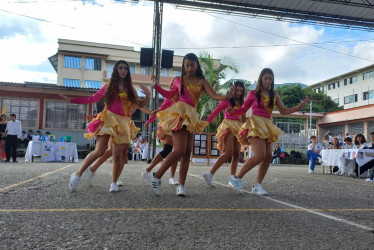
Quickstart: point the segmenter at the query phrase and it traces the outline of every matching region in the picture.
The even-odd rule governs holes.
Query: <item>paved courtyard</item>
[[[243,249],[374,249],[374,183],[369,183],[361,179],[324,174],[318,166],[314,175],[307,174],[307,166],[295,165],[283,165],[271,166],[262,186],[270,194],[266,197],[251,196],[250,191],[257,172],[257,167],[243,178],[243,194],[237,194],[228,184],[229,165],[225,164],[216,174],[215,179],[216,188],[210,188],[202,178],[202,174],[209,170],[210,166],[200,164],[191,166],[186,185],[187,197],[178,197],[175,193],[176,186],[168,184],[169,171],[162,179],[161,196],[154,196],[149,183],[143,184],[141,180],[141,169],[148,165],[144,162],[128,162],[120,178],[124,185],[118,193],[109,193],[109,186],[111,179],[111,163],[107,162],[97,172],[94,179],[94,186],[88,187],[83,177],[76,192],[71,192],[68,187],[70,175],[79,168],[80,163],[43,163],[37,158],[33,163],[0,163],[0,249],[230,249],[234,248]]]

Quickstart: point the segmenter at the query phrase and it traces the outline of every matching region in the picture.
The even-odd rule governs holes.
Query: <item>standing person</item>
[[[20,120],[16,120],[16,115],[11,113],[10,117],[10,121],[7,122],[7,125],[5,130],[6,134],[6,162],[10,162],[10,158],[12,155],[12,158],[13,162],[17,162],[16,158],[17,154],[16,149],[17,151],[17,146],[18,138],[21,137],[22,128]]]
[[[272,162],[275,160],[273,159],[280,158],[281,152],[281,148],[280,148],[278,143],[276,143],[275,146],[274,153],[273,151],[272,158]]]
[[[86,103],[95,103],[105,97],[105,108],[98,116],[89,123],[87,128],[88,132],[84,136],[89,139],[96,137],[96,145],[95,150],[87,155],[80,168],[76,173],[72,173],[69,186],[72,191],[76,190],[80,178],[87,168],[96,160],[105,153],[110,138],[112,140],[113,170],[113,176],[109,191],[114,192],[118,191],[117,181],[122,171],[126,158],[129,145],[131,140],[140,129],[136,127],[130,116],[136,107],[142,107],[148,102],[150,93],[146,86],[140,85],[143,92],[146,96],[143,100],[140,100],[132,83],[128,62],[121,60],[114,65],[112,74],[110,79],[94,96],[79,98],[71,98],[63,95],[59,95],[69,102],[81,104]]]
[[[254,156],[247,160],[242,167],[237,175],[230,176],[229,181],[238,192],[241,193],[242,179],[245,174],[257,165],[260,164],[255,184],[252,188],[252,193],[259,195],[267,195],[267,192],[262,188],[261,184],[272,160],[272,143],[279,141],[279,135],[283,132],[273,124],[272,113],[275,105],[281,114],[289,114],[297,111],[303,108],[310,98],[306,97],[299,105],[289,108],[285,108],[278,93],[274,89],[274,74],[272,70],[268,68],[264,68],[261,72],[258,79],[256,90],[251,91],[247,96],[246,99],[241,108],[235,110],[230,107],[230,111],[234,114],[243,114],[252,106],[252,116],[242,125],[240,132],[240,143],[247,145],[251,145],[254,153]]]
[[[330,145],[329,149],[341,149],[341,147],[339,143],[339,140],[336,136],[335,139],[334,137],[331,145]],[[332,166],[329,166],[330,174],[334,173],[333,172],[333,170]],[[334,166],[334,168],[337,167],[338,169],[338,166]]]
[[[343,133],[342,135],[341,131],[337,137],[337,138],[339,142],[339,144],[342,148],[344,139],[343,137]]]
[[[6,115],[5,114],[1,114],[0,119],[0,161],[3,161],[3,156],[5,141],[5,131],[7,123]]]
[[[182,196],[186,196],[185,185],[193,144],[193,132],[202,132],[208,122],[200,120],[196,110],[199,99],[204,91],[212,98],[219,101],[229,99],[233,96],[233,89],[230,89],[225,96],[220,95],[215,92],[203,75],[198,58],[195,54],[189,53],[183,58],[182,69],[182,76],[174,78],[172,87],[169,91],[165,90],[155,82],[154,87],[163,97],[171,99],[178,93],[179,99],[176,104],[164,110],[157,113],[157,116],[163,129],[167,133],[172,132],[173,146],[173,151],[165,158],[163,163],[157,172],[151,178],[151,183],[154,194],[159,196],[160,190],[160,180],[164,173],[168,170],[171,165],[181,157],[179,177],[179,185],[176,191],[177,195]]]
[[[230,113],[225,111],[224,114],[224,118],[220,125],[217,129],[216,138],[218,139],[217,148],[224,153],[217,159],[217,160],[212,167],[209,172],[202,175],[209,186],[214,188],[213,177],[215,173],[221,166],[225,162],[232,157],[230,169],[230,174],[231,176],[236,174],[241,146],[239,140],[239,132],[244,120],[246,119],[244,115],[234,115]],[[238,81],[234,83],[235,89],[235,95],[229,100],[222,100],[207,119],[208,122],[211,123],[219,113],[229,107],[235,108],[237,109],[241,107],[244,101],[245,91],[244,82]]]
[[[316,136],[312,135],[310,138],[311,142],[312,143],[308,145],[307,155],[307,159],[310,160],[309,169],[308,173],[311,174],[315,173],[314,172],[315,165],[315,161],[318,159],[320,162],[322,158],[320,154],[320,153],[323,148],[323,147],[322,143],[318,142],[317,141]]]
[[[163,144],[163,150],[155,156],[150,164],[147,168],[142,168],[142,179],[144,184],[150,179],[152,170],[158,163],[162,161],[172,152],[173,148],[173,144],[172,133],[171,131],[167,132],[163,131],[162,125],[158,127],[157,133],[157,137]],[[161,106],[156,110],[151,112],[152,115],[146,123],[144,127],[146,130],[149,124],[154,121],[157,117],[157,112],[164,110],[169,107],[173,106],[178,100],[178,94],[171,99],[165,98]],[[174,185],[178,185],[178,183],[175,179],[175,174],[178,163],[178,160],[172,164],[171,169],[171,175],[169,180],[169,184]],[[171,87],[173,82],[168,86]],[[155,80],[154,76],[153,78],[154,82]]]

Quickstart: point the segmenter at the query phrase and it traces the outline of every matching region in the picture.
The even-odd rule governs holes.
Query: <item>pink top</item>
[[[173,106],[176,103],[171,99],[169,99],[165,98],[162,104],[157,110],[160,111],[164,110],[169,107]],[[154,121],[157,117],[158,116],[154,115],[150,117],[146,123],[148,123],[148,124]]]
[[[269,98],[269,97],[262,95],[261,96],[261,100],[259,105],[258,103],[256,93],[255,91],[251,91],[247,96],[241,108],[235,110],[232,114],[233,115],[237,115],[241,114],[246,113],[251,106],[252,106],[252,114],[255,115],[267,118],[271,118],[272,111],[274,107],[270,108],[266,106],[265,108],[264,100],[262,99],[266,99],[267,104],[270,99]]]
[[[179,100],[177,101],[183,102],[190,105],[191,106],[196,107],[197,105],[198,100],[202,93],[202,87],[200,83],[196,84],[189,84],[185,81],[183,85],[184,89],[184,95],[181,94],[181,81],[180,77],[176,77],[178,78],[175,78],[172,86],[169,91],[164,89],[159,85],[156,85],[155,88],[162,96],[168,99],[172,99],[178,92],[179,96]],[[192,97],[188,87],[193,91],[194,91],[194,96]]]
[[[119,95],[115,95],[115,97],[113,102],[111,106],[106,108],[111,112],[122,116],[130,117],[132,112],[133,112],[134,106],[133,104],[129,102],[127,96],[126,92],[122,92],[124,93],[119,93]],[[71,103],[82,104],[95,103],[102,99],[105,95],[106,88],[108,84],[111,84],[109,82],[103,86],[100,90],[93,95],[92,96],[77,98],[71,98]]]
[[[224,101],[220,101],[218,105],[213,111],[207,119],[208,122],[211,123],[219,113],[229,107],[232,107],[230,100],[222,100]],[[226,112],[225,110],[224,114],[224,118],[226,119],[235,120],[239,120],[240,122],[240,115],[232,113]]]

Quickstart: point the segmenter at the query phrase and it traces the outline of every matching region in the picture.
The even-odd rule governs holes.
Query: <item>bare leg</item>
[[[173,132],[173,137],[172,135],[173,141],[173,152],[172,152],[164,159],[163,163],[155,175],[155,178],[160,179],[163,175],[170,167],[171,165],[177,161],[180,157],[186,153],[186,149],[187,147],[186,143],[188,136],[189,132],[184,128],[181,129],[175,132]]]
[[[113,177],[112,182],[117,182],[117,180],[121,172],[121,166],[123,163],[123,151],[125,144],[118,144],[114,143],[113,146]]]
[[[120,166],[120,170],[118,175],[117,178],[118,179],[122,172],[125,164],[127,160],[127,155],[129,147],[130,144],[122,144],[123,146],[122,161],[121,165]]]
[[[187,139],[186,141],[182,141],[183,144],[186,144],[187,142],[185,154],[183,155],[182,155],[181,159],[179,175],[179,185],[184,185],[185,183],[189,167],[191,154],[193,145],[193,134],[188,132],[186,129],[187,133]]]
[[[169,177],[174,178],[178,163],[178,159],[171,167],[171,176]]]
[[[4,159],[3,158],[3,154],[4,148],[5,140],[1,140],[0,143],[0,160]]]
[[[251,141],[252,149],[254,153],[254,156],[248,159],[244,164],[240,170],[236,177],[241,179],[245,174],[265,159],[266,153],[266,140],[258,138],[259,137],[250,137]]]
[[[235,175],[238,166],[240,150],[241,148],[241,144],[235,139],[235,140],[233,148],[232,159],[230,169],[230,175]]]
[[[255,184],[259,183],[261,184],[269,168],[270,164],[272,160],[272,147],[271,143],[266,143],[266,151],[265,158],[260,164],[258,171],[258,173]]]
[[[96,160],[103,155],[107,148],[108,143],[110,135],[98,135],[97,138],[96,143],[95,150],[87,155],[85,159],[82,163],[80,168],[76,173],[77,176],[82,176],[82,175],[87,168]]]
[[[215,173],[221,166],[223,164],[232,156],[234,144],[236,140],[235,136],[230,132],[225,136],[225,146],[223,154],[220,156],[212,167],[210,171],[210,172],[213,176]]]
[[[101,157],[97,159],[91,168],[91,170],[93,173],[96,172],[97,169],[107,160],[112,156],[112,144],[108,144],[110,145],[109,147]]]

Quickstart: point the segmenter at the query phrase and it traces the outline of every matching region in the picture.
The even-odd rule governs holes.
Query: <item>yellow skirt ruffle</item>
[[[88,125],[88,129],[89,133],[85,133],[84,135],[87,139],[91,139],[98,135],[110,135],[113,143],[120,144],[129,144],[136,134],[141,128],[136,127],[133,121],[128,117],[121,116],[111,112],[105,109],[100,113],[99,113],[97,117],[91,121]]]
[[[279,136],[284,132],[277,127],[273,123],[272,119],[254,115],[253,115],[247,119],[247,120],[242,126],[240,130],[239,136],[239,140],[241,144],[246,145],[250,145],[250,137],[258,137],[261,139],[266,139],[268,144],[269,143],[279,142]]]
[[[161,124],[157,124],[159,125],[159,127],[157,131],[157,138],[162,142],[164,142],[165,138],[165,136],[170,135],[168,136],[172,136],[172,132],[171,131],[168,133],[166,133],[160,125]]]
[[[224,119],[221,123],[217,130],[216,136],[218,141],[217,145],[217,149],[224,151],[225,145],[225,141],[224,143],[225,137],[226,135],[230,132],[236,137],[239,142],[239,135],[240,129],[243,124],[241,121],[228,119]]]
[[[157,117],[159,120],[159,124],[162,129],[164,133],[169,134],[174,131],[181,129],[184,125],[188,131],[192,133],[196,132],[201,133],[208,124],[208,121],[201,121],[196,111],[196,108],[182,102],[177,102],[176,104],[164,110],[157,113]]]

